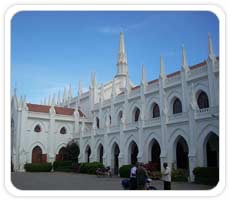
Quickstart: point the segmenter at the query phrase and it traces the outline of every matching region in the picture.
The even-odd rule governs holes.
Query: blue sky
[[[207,37],[209,32],[211,33],[215,54],[219,56],[219,25],[217,17],[211,12],[186,11],[182,12],[158,12],[154,11],[148,12],[132,11],[120,12],[122,11],[90,12],[69,12],[39,11],[27,12],[18,12],[13,18],[11,22],[12,31],[11,36],[11,91],[16,85],[18,95],[27,95],[27,102],[38,103],[45,97],[48,99],[49,94],[57,93],[60,88],[62,91],[71,84],[76,96],[78,81],[82,80],[83,88],[87,89],[89,85],[91,72],[96,72],[97,83],[104,83],[111,80],[116,73],[116,62],[119,43],[119,34],[122,30],[125,35],[125,45],[127,54],[129,75],[134,84],[139,84],[141,77],[141,65],[144,64],[146,68],[148,81],[158,78],[159,74],[159,60],[161,54],[164,59],[166,74],[179,70],[181,65],[181,46],[183,43],[186,49],[188,64],[193,65],[203,61],[207,58],[208,50]]]

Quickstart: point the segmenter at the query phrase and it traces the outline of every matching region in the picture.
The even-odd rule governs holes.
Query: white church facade
[[[182,50],[182,62],[180,70],[169,75],[165,74],[163,58],[160,59],[160,75],[156,80],[146,81],[146,73],[143,65],[140,85],[134,87],[128,75],[128,66],[124,42],[124,34],[121,32],[117,64],[117,73],[111,81],[99,86],[96,81],[95,73],[91,75],[91,83],[88,91],[84,92],[79,83],[78,95],[73,98],[71,87],[64,91],[62,99],[60,95],[40,104],[27,103],[25,98],[18,99],[16,89],[11,100],[11,156],[15,171],[24,171],[24,163],[47,162],[52,162],[58,159],[63,159],[66,145],[71,141],[76,142],[80,149],[79,162],[88,162],[99,161],[106,165],[111,167],[115,174],[122,165],[134,163],[137,161],[145,163],[152,162],[162,166],[163,162],[167,162],[170,166],[188,170],[191,180],[193,180],[193,169],[198,166],[210,166],[219,167],[219,57],[214,56],[211,37],[208,37],[208,56],[206,60],[193,66],[188,66],[184,47]]]

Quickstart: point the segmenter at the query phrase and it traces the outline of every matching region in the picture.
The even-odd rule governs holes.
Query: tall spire
[[[160,56],[160,76],[161,78],[165,78],[165,72],[164,65],[163,58],[164,57]]]
[[[214,55],[212,41],[210,33],[208,33],[208,53],[209,57],[212,57],[210,58],[214,57]]]
[[[126,76],[128,72],[127,61],[126,53],[125,49],[124,38],[124,34],[122,31],[120,34],[120,40],[118,53],[117,64],[117,75],[115,76]]]

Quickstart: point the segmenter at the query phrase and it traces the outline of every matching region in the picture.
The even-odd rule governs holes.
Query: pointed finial
[[[184,45],[182,43],[182,65],[183,67],[187,66],[186,52],[185,49]]]
[[[60,105],[61,104],[61,100],[60,89],[58,91],[57,101],[57,105]]]
[[[17,90],[15,86],[14,91],[14,97],[17,97]]]
[[[208,33],[208,51],[209,57],[214,57],[213,47],[212,42],[211,35],[212,34]]]
[[[55,104],[55,94],[53,94],[52,101],[51,105],[54,106]]]
[[[91,74],[91,88],[94,88],[96,85],[96,73],[94,72],[92,73]]]
[[[164,63],[163,58],[164,57],[160,56],[160,76],[161,78],[165,78],[165,74]]]
[[[46,98],[44,98],[44,105],[48,104],[46,102]]]
[[[67,100],[67,91],[65,86],[63,96],[63,102],[64,104]]]
[[[71,84],[70,83],[69,88],[68,99],[72,99],[73,96]]]
[[[83,91],[82,90],[82,84],[81,80],[79,80],[78,87],[78,96],[81,96]]]
[[[142,64],[142,78],[141,83],[144,84],[146,83],[146,73],[144,64]]]
[[[187,70],[185,71],[189,70],[187,63],[186,53],[183,43],[182,45],[182,69]]]
[[[49,93],[48,105],[51,105],[51,95]]]

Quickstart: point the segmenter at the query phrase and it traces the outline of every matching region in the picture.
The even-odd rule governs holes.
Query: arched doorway
[[[99,151],[98,158],[100,163],[103,163],[103,152],[104,152],[102,144],[100,144],[98,148],[98,153]]]
[[[206,155],[207,163],[207,167],[219,167],[219,138],[215,133],[211,132],[208,136],[207,139],[206,148],[205,146],[206,150]]]
[[[33,148],[32,153],[32,163],[42,163],[42,149],[38,146],[37,146]]]
[[[117,144],[116,142],[113,146],[113,159],[112,163],[114,170],[114,174],[116,174],[117,176],[119,169],[119,156],[120,150],[118,145]]]
[[[149,162],[151,162],[154,166],[155,168],[156,166],[156,170],[160,170],[160,157],[161,151],[160,146],[157,140],[153,139],[150,144],[150,155],[151,157]]]
[[[86,147],[85,156],[86,154],[86,162],[88,162],[89,164],[90,161],[91,149],[89,145]]]
[[[177,168],[182,169],[186,169],[186,171],[189,167],[188,153],[189,151],[187,143],[184,138],[180,136],[177,142],[176,147],[176,160]]]
[[[58,159],[61,160],[68,160],[69,158],[68,150],[64,147],[62,147],[59,151],[58,155]]]
[[[138,148],[137,144],[133,141],[130,143],[129,150],[129,163],[134,164],[136,164],[138,160],[137,159],[138,152]]]

